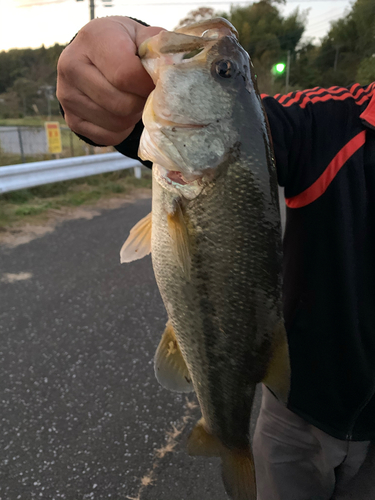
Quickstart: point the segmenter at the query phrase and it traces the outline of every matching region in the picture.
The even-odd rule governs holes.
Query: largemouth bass
[[[252,500],[256,498],[255,474],[249,435],[250,414],[256,385],[263,380],[281,400],[286,401],[289,388],[289,357],[282,317],[281,292],[281,230],[276,176],[267,121],[256,86],[253,68],[248,55],[238,43],[235,28],[224,19],[215,19],[170,32],[165,31],[143,43],[139,50],[141,61],[156,85],[144,108],[143,120],[145,125],[139,149],[140,158],[153,161],[152,214],[138,223],[121,250],[121,262],[129,262],[152,252],[152,262],[158,286],[168,314],[169,320],[155,357],[155,374],[164,387],[179,391],[195,390],[203,417],[190,435],[187,448],[191,454],[222,457],[222,477],[227,492],[234,500]]]

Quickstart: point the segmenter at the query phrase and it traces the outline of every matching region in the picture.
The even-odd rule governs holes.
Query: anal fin
[[[227,493],[232,500],[256,500],[256,489],[255,470],[254,463],[250,447],[246,449],[230,449],[223,445],[219,439],[211,434],[207,431],[203,417],[197,424],[188,438],[188,451],[190,455],[197,456],[219,456],[222,460],[222,476],[225,488]]]
[[[189,436],[188,441],[187,448],[189,455],[194,456],[219,457],[222,453],[224,448],[222,444],[219,439],[214,436],[207,431],[204,418],[201,418],[197,423]]]
[[[179,346],[172,326],[168,321],[155,355],[154,362],[155,375],[160,384],[167,389],[178,392],[190,392],[194,390],[191,378],[187,367]]]

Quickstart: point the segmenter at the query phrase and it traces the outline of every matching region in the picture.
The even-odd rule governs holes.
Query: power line
[[[50,0],[46,1],[43,1],[39,2],[29,3],[21,5],[18,5],[17,8],[26,8],[38,6],[43,6],[56,4],[65,3],[69,1],[70,0]],[[95,3],[95,7],[101,6],[106,7],[113,7],[112,0],[102,0],[102,3],[99,4]],[[79,1],[81,0],[76,0]]]
[[[188,1],[188,5],[200,5],[204,6],[224,4],[239,4],[243,3],[251,5],[253,3],[248,0],[229,0],[225,1],[221,0],[205,2],[204,0],[199,1],[189,2]],[[182,2],[178,2],[175,1],[171,2],[166,2],[144,3],[137,3],[136,7],[141,6],[180,6],[185,4]],[[328,1],[326,0],[288,0],[288,3],[318,3],[318,2],[322,3]],[[134,7],[134,5],[130,3],[126,2],[118,2],[117,5],[127,6],[130,7]],[[333,2],[347,2],[347,0],[328,0]]]
[[[197,6],[201,5],[203,6],[218,5],[247,4],[251,5],[253,3],[248,0],[221,0],[205,2],[204,0],[190,2],[189,0],[189,5]],[[37,6],[41,6],[57,4],[63,3],[69,0],[48,0],[46,1],[37,2],[20,5],[16,6],[20,8],[25,8]],[[161,2],[137,3],[137,6],[180,6],[184,4],[181,2],[171,1],[173,2]],[[319,3],[326,2],[327,0],[288,0],[288,3]],[[130,3],[126,2],[115,2],[119,5],[123,6],[134,7],[134,5]],[[331,2],[347,2],[347,0],[329,0]]]
[[[68,0],[52,0],[50,1],[41,2],[26,4],[22,5],[18,5],[17,8],[25,8],[37,6],[42,6],[54,4],[58,4],[66,2]]]

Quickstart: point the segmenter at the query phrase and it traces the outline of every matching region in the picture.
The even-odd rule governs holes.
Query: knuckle
[[[81,119],[73,114],[68,113],[65,118],[67,124],[74,133],[86,138],[99,145],[112,146],[121,143],[125,138],[127,136],[126,127],[123,126],[116,131],[112,131],[98,126],[90,122]]]
[[[121,96],[111,102],[111,111],[118,116],[120,116],[122,120],[125,119],[131,122],[135,119],[135,117],[142,113],[146,100],[137,96],[129,94],[125,97]]]
[[[138,121],[136,117],[132,117],[132,119],[125,120],[120,118],[121,119],[118,118],[112,122],[110,129],[112,133],[119,135],[123,135],[125,130],[135,125]]]
[[[118,144],[121,143],[124,138],[124,133],[115,133],[105,130],[100,130],[100,131],[91,133],[89,138],[95,143],[100,145],[113,146]]]
[[[126,68],[122,68],[117,68],[117,70],[111,75],[110,80],[112,85],[117,89],[123,89],[128,87],[128,84],[129,76]]]
[[[68,46],[64,48],[59,57],[57,64],[57,68],[58,72],[65,72],[66,68],[68,68],[71,57],[69,53],[71,52],[69,44]]]
[[[81,134],[83,133],[83,126],[82,128],[83,121],[72,113],[66,112],[65,115],[65,121],[70,129],[76,133]]]
[[[62,82],[75,80],[76,72],[76,67],[77,63],[74,51],[72,52],[67,46],[61,54],[58,60],[57,65],[57,78],[58,82]]]

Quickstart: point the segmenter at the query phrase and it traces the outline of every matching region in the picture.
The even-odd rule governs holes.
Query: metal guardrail
[[[142,165],[139,161],[125,157],[121,154],[117,152],[94,155],[50,160],[30,163],[26,163],[0,167],[0,194],[7,192],[36,186],[40,185],[94,175],[102,173],[125,169],[134,168],[135,177],[140,179]]]

